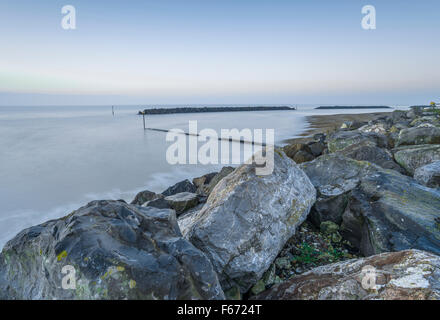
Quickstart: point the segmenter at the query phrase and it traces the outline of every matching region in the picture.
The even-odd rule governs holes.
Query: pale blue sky
[[[404,104],[427,103],[431,100],[440,100],[440,65],[439,60],[440,2],[436,0],[409,1],[405,0],[268,1],[226,0],[219,1],[165,0],[147,1],[71,0],[0,0],[0,105],[148,104],[211,103],[256,103],[299,104],[303,103],[386,104]],[[377,29],[368,31],[361,29],[361,8],[368,4],[375,5],[377,12]],[[68,4],[75,6],[77,13],[77,29],[66,31],[61,28],[61,8]]]

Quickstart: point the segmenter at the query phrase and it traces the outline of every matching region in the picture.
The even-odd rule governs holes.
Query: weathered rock
[[[418,117],[422,116],[423,112],[424,106],[410,106],[411,111],[413,111],[416,115]]]
[[[197,189],[189,180],[185,180],[180,182],[179,182],[172,186],[167,189],[161,194],[165,196],[165,197],[173,195],[178,193],[185,192],[195,193]]]
[[[414,128],[410,128],[406,129],[400,131],[399,138],[395,146],[413,145],[430,144],[440,144],[440,128],[434,127],[418,127]]]
[[[440,119],[435,116],[428,116],[426,117],[420,117],[413,120],[410,124],[411,127],[417,127],[422,124],[428,123],[432,124],[436,126],[440,125]]]
[[[401,122],[407,120],[407,112],[402,110],[396,110],[392,112],[391,116],[393,123],[396,123]]]
[[[136,195],[134,199],[131,203],[132,204],[138,205],[142,205],[147,202],[161,198],[163,198],[163,195],[152,192],[147,190],[140,192]]]
[[[326,134],[322,133],[318,133],[313,135],[313,140],[316,141],[323,143],[325,143],[326,138]]]
[[[415,250],[408,250],[394,253],[385,253],[365,258],[349,260],[315,268],[308,272],[298,275],[283,283],[274,286],[270,289],[258,295],[254,299],[262,300],[266,299],[277,300],[436,300],[440,299],[440,257],[423,251]]]
[[[337,154],[326,156],[322,156],[314,161],[301,166],[318,190],[317,204],[319,204],[322,196],[328,197],[341,195],[345,193],[348,197],[348,204],[342,217],[342,223],[341,234],[360,250],[365,255],[370,255],[382,252],[402,250],[410,248],[420,249],[440,254],[440,236],[434,219],[440,216],[440,192],[422,186],[414,180],[395,171],[383,169],[371,163],[349,159]],[[320,218],[322,222],[328,220],[338,223],[333,219]]]
[[[413,175],[416,169],[425,165],[432,163],[432,162],[440,160],[440,145],[419,145],[417,146],[411,146],[401,147],[393,149],[394,157],[395,161],[401,166],[408,172]]]
[[[204,207],[205,203],[199,203],[198,205],[190,209],[186,212],[180,215],[179,215],[177,220],[180,230],[188,230],[192,224],[193,222],[193,216],[200,212],[203,207]]]
[[[246,292],[259,280],[283,247],[287,240],[294,234],[296,229],[306,218],[315,200],[316,192],[310,181],[302,170],[280,150],[275,150],[274,155],[274,170],[272,174],[258,177],[255,173],[255,165],[243,165],[219,182],[210,195],[205,205],[201,211],[189,217],[191,223],[186,222],[182,232],[193,244],[207,254],[214,266],[224,289],[228,289],[235,285],[240,287],[241,292]]]
[[[370,142],[379,147],[388,147],[388,140],[385,135],[369,132],[371,133],[366,133],[358,131],[338,131],[330,136],[328,139],[328,148],[331,153],[335,152],[340,151],[352,145],[357,145],[361,143],[366,141]]]
[[[414,179],[421,184],[431,188],[440,188],[440,161],[436,161],[427,165],[420,167],[416,169],[414,175]]]
[[[296,153],[300,151],[303,151],[309,154],[313,153],[312,152],[307,144],[301,143],[296,143],[288,145],[287,145],[283,147],[283,150],[287,156],[293,159]]]
[[[440,233],[437,227],[435,218],[440,217],[440,192],[422,186],[413,179],[391,170],[379,170],[375,173],[364,176],[357,188],[351,192],[349,203],[343,216],[343,222],[341,226],[341,234],[360,250],[363,255],[367,256],[383,252],[396,251],[413,248],[429,251],[440,255]]]
[[[366,122],[352,121],[346,121],[341,125],[341,129],[346,130],[354,130],[358,129],[367,124]]]
[[[367,125],[363,126],[358,129],[360,132],[371,133],[369,132],[381,134],[386,134],[387,130],[387,129],[384,124],[380,123],[379,124]]]
[[[407,118],[412,120],[418,117],[417,116],[417,115],[415,111],[413,110],[411,110],[407,112],[406,115]]]
[[[329,197],[341,195],[355,188],[359,183],[361,178],[367,174],[370,173],[376,172],[378,167],[368,162],[354,160],[339,154],[331,154],[329,155],[324,155],[311,162],[303,164],[300,167],[307,175],[317,190],[319,196],[324,196]]]
[[[343,215],[349,200],[349,192],[355,188],[360,182],[360,178],[369,172],[375,172],[375,167],[366,162],[363,162],[350,159],[339,154],[331,154],[322,156],[309,163],[302,164],[301,167],[308,176],[318,192],[317,200],[310,213],[309,219],[318,229],[322,221],[331,221],[341,225]]]
[[[206,174],[200,177],[194,178],[192,182],[198,189],[204,185],[209,184],[213,177],[215,177],[218,173],[219,172],[215,172],[207,174]]]
[[[393,155],[387,150],[383,148],[378,147],[369,141],[364,141],[359,144],[350,146],[339,152],[348,157],[356,160],[367,161],[375,164],[383,168],[395,170],[402,173],[404,172],[403,168],[399,166],[395,161],[394,163]]]
[[[194,207],[198,204],[198,195],[194,193],[184,192],[170,196],[166,197],[165,198],[164,200],[168,203],[171,208],[175,210],[177,215],[181,214],[181,213]]]
[[[331,196],[327,196],[320,194],[317,198],[317,200],[312,208],[308,218],[318,229],[323,221],[331,221],[339,225],[342,223],[342,216],[348,203],[349,197],[347,193],[340,193],[342,194]]]
[[[202,188],[203,194],[209,195],[218,183],[224,178],[230,174],[235,170],[235,168],[227,166],[225,167],[223,167],[220,172],[213,177],[212,178],[207,185],[203,186]]]
[[[298,164],[311,161],[315,159],[315,158],[312,154],[302,150],[296,152],[293,158],[294,161]]]
[[[312,142],[308,144],[309,147],[312,155],[315,157],[317,157],[321,155],[326,147],[324,143],[320,142]]]
[[[142,205],[144,207],[152,207],[160,209],[169,209],[171,208],[169,204],[164,198],[163,195],[162,197],[155,200],[152,200],[147,202]]]
[[[212,266],[207,257],[181,236],[173,210],[163,210],[126,204],[116,201],[94,201],[63,218],[46,222],[23,231],[6,244],[0,256],[0,273],[3,277],[0,281],[0,291],[7,299],[223,299],[224,295]],[[63,266],[71,265],[76,272],[76,290],[62,290]]]

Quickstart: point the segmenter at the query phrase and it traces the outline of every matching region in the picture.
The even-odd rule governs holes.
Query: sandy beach
[[[317,115],[309,116],[305,119],[309,124],[309,128],[299,135],[301,137],[284,140],[284,142],[288,144],[295,143],[302,143],[306,142],[310,140],[309,138],[318,133],[324,133],[336,131],[344,122],[351,121],[368,122],[366,121],[374,120],[381,117],[390,115],[392,112],[375,112],[373,113],[345,114],[325,115]]]

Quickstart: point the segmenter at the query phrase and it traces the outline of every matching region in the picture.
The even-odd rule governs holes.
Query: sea
[[[168,105],[164,106],[67,106],[0,107],[0,249],[22,229],[64,216],[93,200],[104,199],[122,199],[130,202],[139,191],[146,190],[161,192],[171,185],[185,179],[191,179],[219,169],[226,164],[170,164],[167,160],[166,153],[172,142],[166,140],[167,132],[143,129],[143,118],[137,114],[139,110],[155,107],[201,107],[207,105]],[[197,121],[198,130],[208,128],[220,133],[221,129],[263,129],[274,129],[275,144],[282,146],[287,139],[296,137],[309,128],[306,116],[346,113],[363,113],[393,111],[384,109],[346,110],[315,110],[316,105],[289,105],[298,107],[296,111],[265,111],[150,115],[145,118],[147,128],[167,130],[180,129],[188,133],[190,121]]]

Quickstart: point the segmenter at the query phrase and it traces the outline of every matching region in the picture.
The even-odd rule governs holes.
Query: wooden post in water
[[[144,131],[146,129],[145,120],[145,112],[142,112],[143,118],[143,125]]]
[[[112,106],[112,114],[114,117],[114,106]]]

